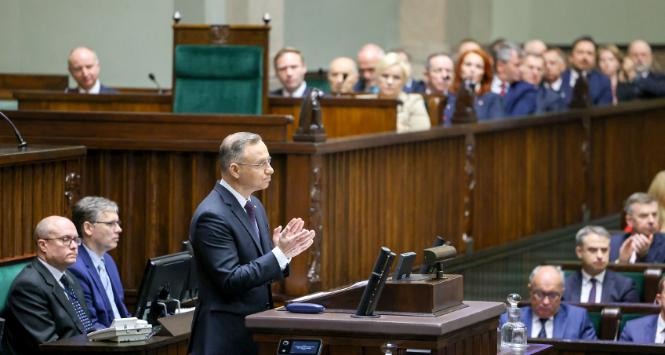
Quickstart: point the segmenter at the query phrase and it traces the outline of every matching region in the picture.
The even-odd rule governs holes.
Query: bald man
[[[68,218],[57,216],[49,216],[40,221],[35,228],[34,237],[37,257],[18,274],[11,285],[5,312],[6,327],[3,351],[10,354],[37,354],[39,344],[88,333],[94,329],[89,317],[83,293],[74,275],[66,269],[76,261],[81,240],[73,223]]]
[[[354,87],[354,92],[371,92],[378,93],[378,89],[375,82],[374,73],[376,65],[380,59],[384,56],[384,50],[376,44],[372,43],[368,43],[361,48],[357,55],[357,59],[360,75],[360,79]]]
[[[85,94],[108,94],[117,93],[117,90],[102,85],[99,80],[100,65],[96,53],[89,48],[85,47],[76,47],[70,53],[68,59],[68,70],[71,75],[77,84],[77,88],[71,89],[67,89],[67,92]]]
[[[327,78],[330,86],[330,91],[332,95],[347,94],[352,93],[354,85],[358,82],[359,77],[356,65],[353,59],[348,57],[337,57],[330,62]]]
[[[636,74],[635,79],[631,87],[634,96],[640,99],[646,99],[657,98],[665,96],[665,74],[654,72],[652,69],[653,57],[650,45],[645,40],[637,39],[630,43],[628,51],[628,55],[634,63]]]

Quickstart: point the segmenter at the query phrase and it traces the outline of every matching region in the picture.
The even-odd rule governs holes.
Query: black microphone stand
[[[22,151],[26,150],[27,148],[28,143],[24,140],[22,136],[12,121],[4,113],[0,111],[0,116],[2,116],[7,123],[11,126],[19,143],[18,145],[18,149]]]

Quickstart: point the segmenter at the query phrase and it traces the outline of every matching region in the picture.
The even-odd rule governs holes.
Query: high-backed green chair
[[[4,312],[9,294],[10,288],[11,285],[18,274],[23,268],[31,262],[31,259],[23,259],[21,260],[13,261],[1,264],[0,265],[0,316]]]
[[[262,114],[263,52],[262,48],[254,46],[228,45],[179,45],[175,48],[174,65],[174,88],[173,111],[184,113],[215,113]]]

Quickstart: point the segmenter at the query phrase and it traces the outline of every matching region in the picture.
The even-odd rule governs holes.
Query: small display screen
[[[291,347],[291,354],[314,354],[314,355],[318,354],[318,351],[320,343],[317,341],[312,341],[298,340],[294,341]]]

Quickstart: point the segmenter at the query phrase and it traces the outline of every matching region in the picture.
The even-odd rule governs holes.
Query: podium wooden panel
[[[397,108],[398,101],[390,99],[364,99],[345,97],[325,97],[320,100],[322,121],[328,138],[333,138],[381,132],[396,132]],[[291,115],[295,118],[293,124],[289,126],[288,135],[290,140],[299,124],[300,109],[302,102],[302,98],[291,98],[269,97],[269,109],[271,114],[282,114]]]
[[[0,74],[0,100],[9,100],[13,99],[13,92],[16,90],[50,90],[62,92],[68,87],[68,75],[31,74]]]
[[[103,354],[108,353],[132,355],[187,355],[187,350],[189,338],[189,334],[171,337],[169,336],[154,336],[148,340],[144,341],[125,343],[99,342],[90,342],[85,335],[81,335],[74,337],[40,345],[40,353],[68,355],[73,354]]]
[[[18,102],[18,106],[19,110],[39,110],[62,111],[81,111],[134,112],[172,112],[172,97],[170,94],[142,93],[138,92],[132,93],[102,94],[95,95],[72,93],[68,93],[49,91],[15,91],[14,96]]]
[[[28,145],[27,150],[19,151],[15,145],[0,144],[0,215],[0,260],[9,260],[35,254],[33,235],[33,231],[39,220],[50,215],[70,216],[70,208],[79,197],[82,183],[81,176],[86,150],[83,146]]]
[[[463,353],[468,354],[497,354],[497,330],[499,317],[505,310],[504,304],[494,302],[464,301],[468,307],[439,316],[422,316],[382,315],[378,318],[353,318],[347,313],[298,314],[280,310],[270,310],[246,317],[246,326],[251,329],[259,346],[259,354],[263,355],[276,354],[279,340],[283,338],[312,338],[324,340],[323,354],[336,355],[361,354],[381,354],[381,346],[388,341],[394,343],[401,349],[411,348],[431,350],[434,355]]]

